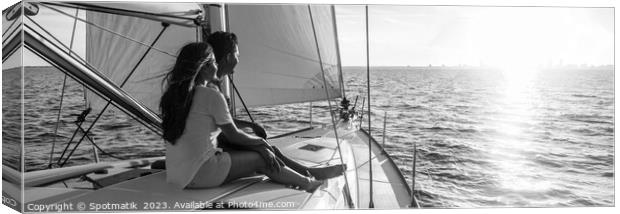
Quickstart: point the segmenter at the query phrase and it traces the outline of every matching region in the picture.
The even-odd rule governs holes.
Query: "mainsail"
[[[330,98],[342,97],[342,86],[333,7],[328,5],[254,5],[232,4],[221,7],[226,11],[226,26],[228,31],[233,32],[239,37],[241,59],[234,76],[234,81],[241,95],[248,106],[272,105],[327,100],[326,87]],[[193,3],[180,4],[176,3],[59,3],[49,2],[43,3],[47,7],[64,8],[65,16],[72,16],[65,8],[76,8],[86,10],[86,18],[80,21],[86,22],[85,33],[86,52],[85,59],[88,65],[111,81],[152,113],[157,113],[159,100],[163,91],[162,86],[163,77],[173,66],[179,49],[184,45],[191,42],[200,41],[202,31],[198,20],[203,16],[209,16],[202,11],[201,5]],[[88,105],[96,111],[102,109],[108,102],[107,98],[103,99],[94,93],[87,92]]]
[[[323,5],[311,5],[312,18],[307,5],[243,5],[233,4],[226,6],[228,30],[235,33],[239,40],[240,62],[235,69],[234,82],[238,88],[243,99],[248,106],[257,106],[283,104],[323,100],[327,98],[324,86],[321,69],[321,61],[325,70],[327,85],[331,98],[341,97],[340,72],[333,15],[331,6]],[[318,47],[314,37],[312,20],[318,40]],[[318,56],[317,49],[321,51],[321,57]]]
[[[88,11],[86,15],[89,24],[86,30],[86,59],[90,64],[139,101],[153,112],[158,112],[159,99],[162,93],[162,78],[171,69],[174,64],[178,50],[185,44],[198,41],[198,29],[193,20],[197,18],[201,9],[198,4],[162,3],[154,4],[142,3],[138,4],[124,3],[99,3],[98,5],[86,4],[78,5],[103,12]],[[106,103],[90,92],[86,98],[95,109],[99,108]],[[129,11],[133,8],[144,13],[129,13],[133,16],[114,14],[115,10]],[[171,20],[167,15],[188,18]],[[162,23],[172,23],[170,26]]]
[[[311,18],[307,5],[245,5],[233,4],[225,6],[228,31],[233,32],[239,37],[241,60],[235,71],[234,80],[245,102],[250,106],[274,105],[322,100],[326,99],[321,69],[325,70],[327,84],[331,98],[341,97],[340,70],[337,54],[335,24],[331,6],[323,5],[311,5],[312,14]],[[147,19],[91,11],[87,13],[87,20],[100,27],[91,26],[87,28],[87,60],[117,84],[121,84],[149,47],[100,29],[102,27],[149,45],[155,39],[162,29],[161,22]],[[162,76],[173,66],[175,53],[183,44],[198,40],[197,29],[188,23],[189,27],[178,25],[171,25],[154,45],[154,49],[149,52],[122,88],[156,113],[160,94]],[[158,14],[191,14],[201,8],[196,4],[154,4],[151,9],[148,4],[140,4],[140,7],[146,7]],[[101,3],[99,6],[107,8],[131,8],[131,5]],[[91,103],[95,105],[100,104],[94,96],[90,96]],[[318,45],[315,41],[313,29],[317,31]],[[321,51],[321,58],[317,53],[317,49]]]

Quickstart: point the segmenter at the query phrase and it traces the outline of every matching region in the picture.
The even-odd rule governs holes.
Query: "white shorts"
[[[229,153],[217,151],[214,156],[210,157],[201,167],[192,180],[185,188],[207,188],[216,187],[222,185],[227,177],[231,167],[231,158]]]

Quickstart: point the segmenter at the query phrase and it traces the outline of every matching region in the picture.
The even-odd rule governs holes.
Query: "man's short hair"
[[[235,47],[238,43],[237,37],[234,33],[219,31],[213,33],[207,38],[207,42],[212,46],[215,57],[217,62],[220,62],[228,54],[232,53]]]

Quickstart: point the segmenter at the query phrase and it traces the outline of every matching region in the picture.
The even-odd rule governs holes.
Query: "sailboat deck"
[[[407,207],[411,202],[409,188],[396,165],[392,161],[387,154],[383,153],[377,142],[373,140],[372,154],[373,190],[373,203],[375,208],[400,208]],[[359,140],[352,143],[352,147],[356,155],[356,164],[358,169],[359,189],[366,194],[359,194],[359,201],[358,203],[360,208],[368,208],[370,199],[369,195],[370,177],[370,166],[368,162],[368,136],[363,132],[357,132],[355,137]]]
[[[166,175],[164,171],[115,184],[96,190],[86,191],[82,190],[63,193],[66,197],[52,197],[37,199],[35,203],[52,203],[71,202],[75,204],[81,202],[107,204],[137,203],[139,209],[149,208],[152,203],[168,210],[187,210],[188,206],[192,209],[205,209],[205,203],[223,202],[226,208],[233,204],[237,206],[256,206],[256,203],[268,203],[275,204],[279,203],[280,207],[242,207],[246,208],[281,209],[310,209],[314,208],[323,209],[347,209],[346,203],[343,198],[344,178],[342,176],[328,180],[327,184],[313,193],[292,189],[270,181],[264,176],[247,177],[216,188],[202,189],[178,189],[166,184]],[[339,164],[340,159],[332,129],[320,128],[314,128],[276,138],[270,139],[270,143],[276,146],[288,156],[308,166]],[[349,189],[353,197],[353,202],[357,208],[368,208],[368,187],[370,183],[368,169],[368,141],[365,133],[357,131],[346,133],[339,133],[344,141],[340,141],[343,152],[343,157],[350,157],[344,161],[348,163]],[[373,147],[373,191],[375,208],[399,208],[406,207],[409,202],[408,188],[399,173],[397,167],[377,148]],[[316,150],[299,149],[308,145],[313,145],[324,148]],[[35,191],[36,187],[30,190]]]
[[[407,207],[411,202],[409,188],[396,165],[392,162],[388,155],[384,153],[377,142],[373,140],[372,154],[373,182],[373,202],[375,208],[398,208]],[[370,173],[368,159],[368,136],[365,132],[357,131],[358,132],[339,133],[341,138],[346,139],[351,147],[355,161],[355,165],[354,169],[349,166],[348,170],[356,170],[359,195],[357,195],[359,199],[354,204],[359,208],[368,208],[370,199],[369,195],[370,177]],[[309,139],[318,138],[326,135],[333,136],[331,129],[321,128],[317,128],[269,140],[271,144],[276,145],[280,147],[305,141]],[[306,157],[289,154],[291,158],[301,162],[307,162]],[[330,164],[339,164],[339,159],[332,159]]]
[[[66,198],[55,203],[70,202],[75,204],[82,202],[101,204],[111,203],[112,204],[137,203],[139,209],[150,208],[151,204],[159,207],[152,207],[154,209],[177,210],[184,210],[191,206],[196,209],[211,208],[206,205],[207,201],[212,203],[218,200],[223,196],[247,187],[247,186],[264,181],[262,176],[244,178],[216,188],[204,189],[179,189],[166,184],[166,176],[165,172],[160,172],[155,174],[132,180],[108,187],[104,188],[71,198]],[[116,210],[124,210],[122,209],[113,209]],[[196,205],[202,203],[204,205]]]

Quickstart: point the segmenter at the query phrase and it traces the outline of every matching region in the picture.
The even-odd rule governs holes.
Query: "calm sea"
[[[409,181],[411,177],[413,145],[417,143],[416,191],[425,207],[549,207],[578,206],[614,206],[614,68],[590,68],[535,71],[518,70],[509,72],[471,68],[438,68],[402,67],[397,68],[373,68],[371,76],[372,132],[376,139],[382,139],[384,117],[386,113],[386,150],[393,157]],[[24,112],[25,167],[27,171],[43,169],[48,165],[53,142],[56,142],[53,163],[57,161],[76,127],[76,116],[84,109],[83,88],[71,80],[68,81],[58,131],[54,136],[63,76],[53,69],[41,67],[27,69],[25,73]],[[108,152],[122,159],[164,155],[164,148],[160,138],[125,115],[106,113],[92,131],[93,140]],[[3,75],[3,164],[18,165],[16,153],[20,137],[18,104],[19,72],[6,70]],[[253,117],[264,124],[271,136],[309,126],[309,103],[252,109]],[[347,96],[353,101],[359,94],[358,109],[366,93],[365,68],[347,67],[344,72]],[[67,164],[73,165],[93,162],[92,146],[85,140]],[[326,102],[313,103],[313,123],[326,123],[330,121]],[[102,161],[117,160],[101,154]],[[92,112],[87,121],[95,118]]]

